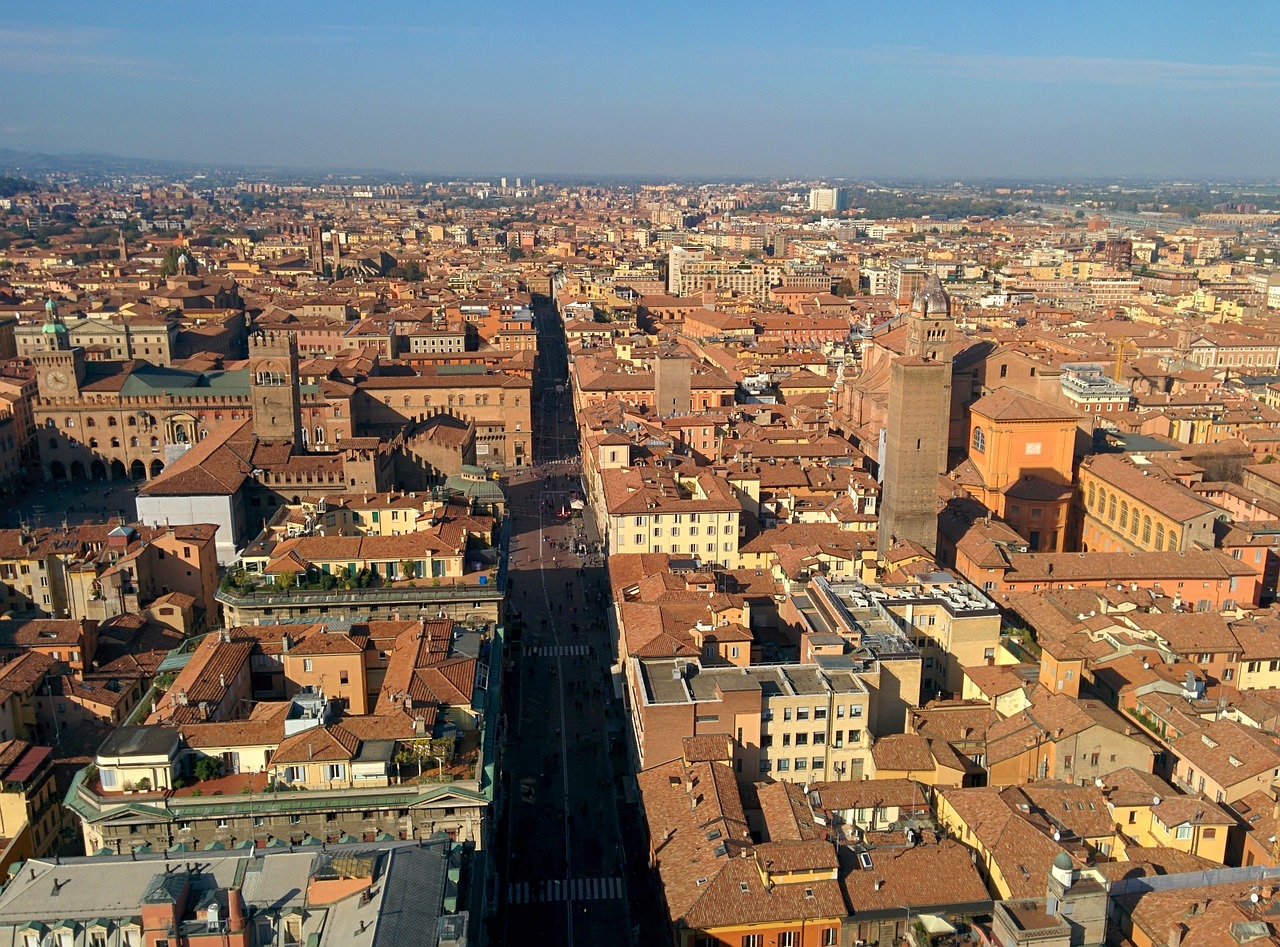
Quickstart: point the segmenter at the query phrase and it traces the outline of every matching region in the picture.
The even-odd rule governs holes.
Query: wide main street
[[[539,374],[536,469],[513,475],[508,484],[512,523],[508,605],[510,641],[504,703],[502,768],[494,854],[499,880],[493,941],[508,944],[525,942],[579,945],[665,944],[660,902],[647,862],[647,849],[627,758],[624,714],[613,689],[607,611],[609,591],[604,568],[587,568],[576,550],[584,535],[581,520],[561,518],[570,491],[582,492],[577,454],[577,429],[567,385],[567,355],[558,317],[549,303],[534,306],[539,334]]]

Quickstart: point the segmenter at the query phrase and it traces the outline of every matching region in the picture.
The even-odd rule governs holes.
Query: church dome
[[[950,314],[950,299],[936,273],[930,275],[923,286],[915,295],[912,304],[912,312],[937,317],[944,317]]]

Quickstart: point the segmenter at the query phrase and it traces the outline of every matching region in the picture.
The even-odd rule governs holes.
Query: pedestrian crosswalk
[[[526,655],[534,657],[555,657],[584,656],[588,654],[590,646],[579,644],[572,645],[525,646],[524,650]]]
[[[519,904],[564,901],[579,901],[621,899],[625,897],[624,881],[619,877],[604,878],[583,878],[559,880],[546,880],[539,882],[512,882],[508,884],[508,903]]]

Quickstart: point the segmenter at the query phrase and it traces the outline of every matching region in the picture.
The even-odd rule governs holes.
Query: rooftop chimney
[[[239,887],[232,887],[227,890],[227,902],[228,914],[227,919],[228,933],[235,933],[244,930],[246,926],[244,905]]]

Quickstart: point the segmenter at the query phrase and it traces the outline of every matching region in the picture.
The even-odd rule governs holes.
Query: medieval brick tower
[[[898,540],[912,540],[934,553],[937,539],[937,476],[946,472],[954,325],[950,310],[950,299],[935,274],[915,296],[908,316],[905,354],[895,359],[891,367],[878,540],[878,550],[883,554]]]
[[[296,340],[292,332],[258,331],[249,337],[249,361],[254,433],[262,440],[288,441],[297,452],[302,450],[301,398],[298,374],[299,360]]]

